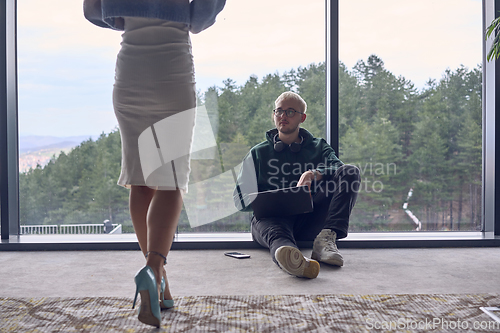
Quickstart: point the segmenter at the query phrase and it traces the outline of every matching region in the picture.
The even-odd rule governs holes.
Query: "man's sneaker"
[[[323,229],[317,236],[314,241],[313,246],[313,250],[311,258],[331,265],[343,266],[344,261],[342,255],[340,254],[335,242],[336,240],[336,235],[335,231],[328,229]]]
[[[286,272],[297,277],[316,278],[320,270],[320,266],[318,262],[304,257],[298,248],[288,246],[280,246],[275,252],[275,257],[280,267]]]

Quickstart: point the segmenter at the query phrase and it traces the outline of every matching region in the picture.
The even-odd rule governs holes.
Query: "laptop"
[[[269,217],[279,217],[288,216],[312,212],[313,210],[313,202],[308,188],[305,184],[304,186],[294,187],[258,192],[249,194],[249,197],[254,214],[257,219]]]

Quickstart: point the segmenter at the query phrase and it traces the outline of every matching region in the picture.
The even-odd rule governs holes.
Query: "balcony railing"
[[[55,234],[122,234],[122,224],[105,224],[82,224],[60,225],[21,225],[20,233],[23,235],[38,234],[36,235]]]

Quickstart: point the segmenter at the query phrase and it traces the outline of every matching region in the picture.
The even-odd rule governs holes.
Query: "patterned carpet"
[[[135,311],[131,309],[132,299],[126,298],[0,298],[0,332],[125,332],[129,333],[140,332],[500,332],[500,325],[480,310],[479,307],[498,307],[500,303],[500,295],[488,294],[460,295],[405,295],[312,295],[290,296],[253,296],[177,297],[175,308],[162,312],[162,326],[161,330],[140,323],[136,318]]]

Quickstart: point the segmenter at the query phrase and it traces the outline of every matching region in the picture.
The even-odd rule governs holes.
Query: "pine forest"
[[[418,90],[411,81],[388,71],[379,57],[372,55],[366,61],[361,60],[350,70],[343,63],[339,63],[339,158],[345,163],[360,167],[362,180],[357,202],[351,218],[350,231],[355,232],[386,231],[439,231],[458,230],[481,230],[482,125],[482,67],[471,69],[462,66],[454,70],[446,69],[440,78],[430,79],[424,88]],[[101,223],[105,220],[123,224],[123,232],[134,232],[128,210],[128,190],[115,184],[120,173],[121,154],[120,133],[118,128],[110,133],[104,133],[95,141],[89,139],[67,153],[62,152],[45,166],[38,166],[20,174],[20,225]],[[206,107],[220,154],[213,160],[193,161],[190,182],[198,182],[221,173],[221,155],[225,156],[225,167],[239,164],[249,148],[265,139],[265,132],[273,127],[272,114],[276,97],[285,90],[299,93],[308,104],[307,119],[302,126],[318,137],[325,137],[325,64],[321,63],[298,68],[282,73],[271,73],[262,78],[252,76],[241,86],[231,79],[224,80],[222,86],[214,86],[199,94],[199,104]],[[184,210],[179,223],[179,232],[246,232],[250,230],[250,213],[235,213],[210,223],[193,228]],[[217,210],[220,198],[215,189],[213,193],[200,193],[197,207],[201,210]]]

